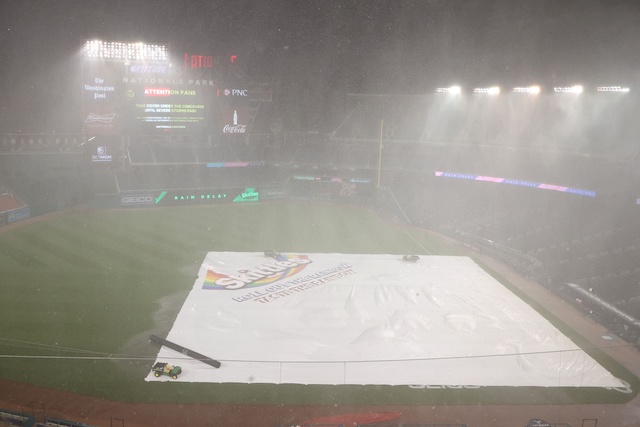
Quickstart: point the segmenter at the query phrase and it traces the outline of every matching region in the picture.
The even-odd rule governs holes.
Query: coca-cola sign
[[[223,112],[221,126],[223,134],[243,134],[247,133],[248,124],[248,112],[247,108],[230,107]]]
[[[225,133],[239,133],[241,134],[246,132],[246,125],[236,124],[238,125],[228,125],[228,124],[224,126],[223,131]]]

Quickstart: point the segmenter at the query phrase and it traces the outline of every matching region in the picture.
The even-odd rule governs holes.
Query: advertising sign
[[[291,194],[294,197],[306,198],[320,200],[339,200],[364,199],[372,197],[375,189],[370,179],[332,177],[304,175],[295,175],[289,183]]]
[[[249,116],[249,108],[228,106],[222,110],[220,129],[223,134],[230,135],[242,135],[248,132]]]
[[[234,198],[233,202],[254,202],[259,200],[259,192],[254,188],[245,188],[245,190],[243,191]]]
[[[83,127],[86,135],[112,135],[120,131],[121,122],[124,118],[122,108],[122,93],[120,85],[120,79],[123,73],[123,65],[118,63],[99,61],[87,61],[83,62],[82,77]]]
[[[125,195],[120,196],[122,206],[141,205],[154,205],[156,199],[153,194],[129,194]]]
[[[24,207],[22,208],[13,210],[6,213],[7,217],[7,223],[10,223],[22,220],[27,219],[30,217],[30,212],[28,207]]]
[[[91,155],[91,158],[92,162],[111,162],[113,158],[112,154],[109,151],[108,147],[104,145],[100,145],[96,147],[95,153]]]

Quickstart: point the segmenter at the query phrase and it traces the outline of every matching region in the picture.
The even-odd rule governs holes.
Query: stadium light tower
[[[481,94],[496,95],[500,94],[501,91],[499,86],[494,86],[490,87],[484,87],[474,88],[473,93],[476,94]]]
[[[454,86],[446,87],[442,87],[436,88],[435,92],[438,93],[447,93],[453,95],[459,95],[461,92],[461,87],[457,85],[452,85]]]
[[[630,87],[613,86],[598,86],[596,90],[597,90],[597,92],[620,93],[627,93],[630,91]]]
[[[584,89],[582,85],[573,85],[575,86],[563,87],[554,87],[554,92],[557,93],[567,93],[578,94],[582,93]]]
[[[130,43],[114,42],[106,42],[99,40],[86,41],[82,53],[86,58],[95,59],[104,59],[118,61],[140,61],[165,62],[169,60],[168,48],[164,45],[156,44],[148,44],[141,42]]]
[[[536,95],[540,93],[541,92],[541,88],[537,85],[532,85],[534,86],[522,87],[514,87],[513,90],[514,93],[519,93],[532,94]]]

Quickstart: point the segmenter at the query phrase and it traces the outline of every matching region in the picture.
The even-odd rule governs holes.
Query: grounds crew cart
[[[170,376],[173,380],[177,379],[179,374],[181,374],[182,370],[180,366],[172,365],[165,363],[161,362],[157,362],[152,369],[154,373],[155,377],[160,377],[161,375],[165,375]]]

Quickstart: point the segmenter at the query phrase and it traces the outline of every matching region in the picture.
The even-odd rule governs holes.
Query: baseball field
[[[149,335],[167,336],[208,252],[258,252],[269,249],[291,253],[468,255],[465,250],[422,230],[407,226],[368,207],[322,203],[282,202],[267,204],[90,211],[75,211],[5,229],[0,235],[0,274],[2,285],[2,309],[0,313],[0,379],[120,402],[193,405],[309,405],[388,406],[593,405],[626,405],[635,399],[640,386],[637,376],[611,356],[607,348],[629,346],[613,336],[597,342],[564,322],[562,316],[542,301],[532,297],[478,257],[470,255],[487,273],[537,312],[621,382],[624,387],[485,387],[458,385],[419,384],[407,386],[390,386],[153,382],[145,381],[160,347],[149,340]]]

